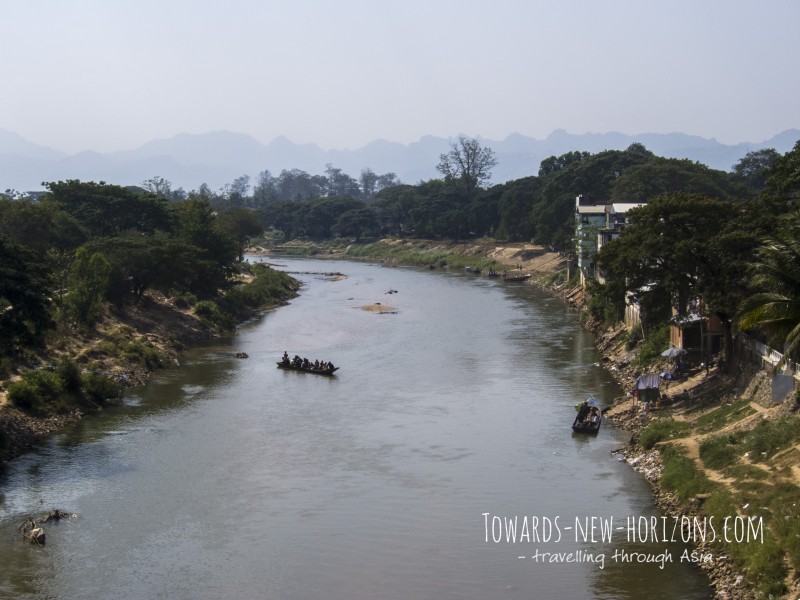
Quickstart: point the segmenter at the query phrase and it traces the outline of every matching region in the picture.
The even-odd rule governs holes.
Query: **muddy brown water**
[[[273,598],[278,599],[709,598],[709,581],[697,567],[679,560],[685,547],[674,543],[627,541],[626,519],[657,516],[646,481],[609,454],[629,437],[607,423],[595,438],[570,432],[575,403],[592,393],[602,404],[622,393],[598,361],[591,337],[580,329],[573,311],[532,287],[467,274],[384,267],[363,263],[282,260],[283,269],[299,272],[340,271],[348,278],[334,282],[317,275],[296,275],[305,282],[299,298],[246,324],[230,339],[219,339],[186,353],[182,367],[159,372],[147,386],[128,392],[123,405],[53,437],[38,450],[12,461],[0,482],[0,598],[96,599],[113,597],[150,599]],[[24,518],[57,507],[80,517],[47,526],[47,543],[42,549],[20,541],[15,531]],[[332,361],[341,368],[334,378],[286,372],[274,364],[283,352]],[[365,311],[361,307],[379,302],[393,307],[392,315]],[[635,552],[654,561],[670,553],[672,562],[623,562]]]

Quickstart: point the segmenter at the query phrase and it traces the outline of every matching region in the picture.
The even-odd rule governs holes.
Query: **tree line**
[[[49,183],[41,199],[0,197],[0,282],[0,335],[8,347],[40,342],[54,314],[88,324],[95,320],[102,301],[118,304],[139,301],[148,289],[175,290],[204,299],[226,288],[249,240],[270,228],[287,239],[302,236],[318,239],[394,235],[460,239],[483,235],[506,241],[531,241],[570,253],[573,249],[575,196],[580,194],[601,200],[651,203],[631,216],[632,226],[598,258],[607,282],[594,291],[593,312],[607,318],[620,313],[630,282],[641,285],[662,281],[661,291],[650,296],[647,315],[663,319],[671,302],[702,292],[708,304],[731,324],[737,305],[752,289],[736,262],[752,257],[766,235],[779,235],[777,217],[793,210],[797,192],[795,168],[799,147],[782,156],[772,149],[750,153],[725,173],[692,161],[657,157],[640,144],[595,154],[574,151],[543,160],[536,175],[488,187],[496,160],[493,151],[473,139],[459,138],[438,160],[439,179],[401,184],[391,172],[380,176],[365,168],[358,181],[329,164],[325,175],[313,176],[298,170],[283,171],[276,178],[264,170],[252,190],[246,175],[214,193],[205,185],[194,191],[173,190],[169,181],[157,176],[135,188],[73,180]],[[636,258],[644,248],[650,260]]]

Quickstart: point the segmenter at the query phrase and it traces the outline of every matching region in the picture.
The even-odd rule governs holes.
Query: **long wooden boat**
[[[283,369],[283,370],[321,375],[330,376],[334,375],[335,372],[339,370],[339,367],[335,367],[332,369],[324,369],[326,370],[318,369],[297,367],[290,364],[286,364],[282,362],[277,362],[277,367]]]

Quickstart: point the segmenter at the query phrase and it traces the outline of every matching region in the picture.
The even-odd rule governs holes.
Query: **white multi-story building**
[[[629,210],[643,205],[645,203],[623,203],[597,202],[580,195],[576,199],[576,250],[577,264],[581,279],[581,286],[585,287],[588,280],[593,279],[602,279],[602,275],[598,271],[593,259],[595,254],[607,243],[619,235],[628,222],[627,215]]]

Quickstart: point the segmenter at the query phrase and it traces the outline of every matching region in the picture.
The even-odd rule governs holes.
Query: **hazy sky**
[[[428,134],[446,137],[461,134],[499,140],[514,132],[542,139],[559,127],[573,133],[620,131],[627,134],[681,132],[716,138],[723,143],[758,142],[789,128],[800,128],[800,0],[675,0],[284,0],[0,0],[3,45],[0,51],[0,127],[65,152],[128,150],[153,139],[222,129],[247,133],[266,144],[280,134],[297,143],[316,143],[325,148],[356,148],[376,138],[408,143]]]

